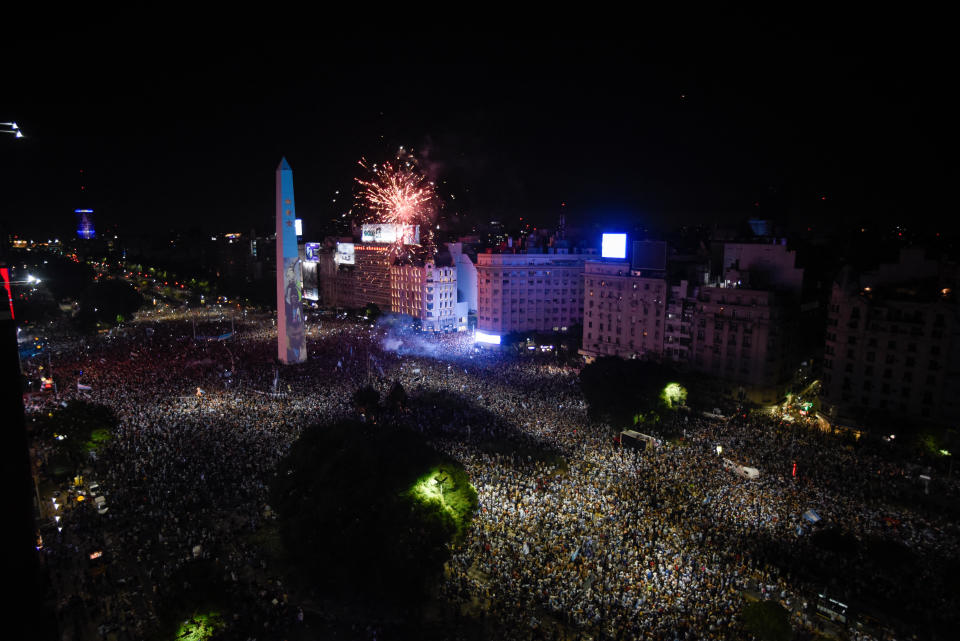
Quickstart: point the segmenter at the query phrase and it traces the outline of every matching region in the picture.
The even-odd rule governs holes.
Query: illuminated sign
[[[297,218],[296,220],[295,218],[295,232],[296,236],[302,236],[303,232],[302,229],[302,219]]]
[[[9,304],[9,317],[7,317],[5,309],[0,308],[0,319],[5,320],[10,320],[14,319],[14,309],[11,286],[10,283],[10,275],[9,268],[3,266],[0,270],[0,280],[6,293]]]
[[[337,243],[337,252],[334,259],[337,264],[340,265],[344,264],[351,265],[355,265],[355,254],[354,252],[355,248],[354,243]]]
[[[626,258],[626,248],[627,234],[618,234],[604,233],[602,236],[602,241],[601,256],[604,258],[617,258],[622,259]]]
[[[317,262],[319,259],[319,251],[321,244],[319,243],[305,243],[305,262]]]
[[[364,243],[395,243],[400,241],[404,244],[419,244],[419,225],[404,225],[388,224],[384,224],[363,224],[361,228],[361,241]]]
[[[475,334],[475,342],[482,343],[497,345],[501,345],[501,336],[496,334],[491,334],[478,330],[477,330]]]
[[[93,209],[76,209],[74,212],[77,218],[77,237],[83,239],[92,239],[96,237],[93,221]]]
[[[306,300],[316,301],[319,299],[318,284],[318,277],[317,272],[318,262],[309,260],[302,263],[303,291],[303,298]]]

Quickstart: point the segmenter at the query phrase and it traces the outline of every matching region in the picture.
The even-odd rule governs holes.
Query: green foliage
[[[375,321],[381,317],[382,312],[378,305],[374,303],[370,302],[365,307],[363,311],[363,315],[370,321]]]
[[[789,613],[778,602],[768,600],[749,603],[743,607],[741,615],[745,628],[763,641],[788,641],[792,638],[793,634],[789,621]]]
[[[685,404],[688,395],[685,387],[675,382],[670,382],[662,390],[660,396],[660,400],[667,409],[673,410]]]
[[[215,637],[215,635],[225,628],[225,622],[219,612],[210,612],[206,613],[195,613],[187,620],[181,624],[175,638],[179,641],[206,641]]]
[[[106,323],[118,322],[118,317],[130,318],[145,302],[141,294],[131,285],[125,281],[119,280],[107,280],[90,285],[84,292],[81,298],[81,306],[80,321],[82,325],[90,325],[91,321]]]
[[[113,431],[117,424],[117,419],[112,409],[106,406],[79,400],[72,400],[64,407],[58,407],[54,410],[36,415],[32,423],[35,434],[42,439],[49,440],[54,446],[62,465],[69,461],[73,466],[78,466],[88,460],[90,450],[95,451],[104,446],[112,437]]]
[[[635,417],[642,418],[644,422],[656,422],[660,419],[654,415],[667,408],[661,396],[666,386],[677,380],[675,372],[666,366],[639,360],[626,360],[613,356],[603,356],[581,369],[580,380],[581,388],[587,401],[590,415],[594,418],[608,421],[616,428],[634,424]]]
[[[243,631],[233,621],[229,624],[231,629],[227,631],[228,622],[238,610],[224,582],[222,568],[210,561],[192,560],[177,570],[169,580],[169,584],[177,588],[163,594],[157,603],[158,618],[155,631],[147,636],[148,641],[167,641],[187,639],[198,641],[224,638],[224,634],[241,635]],[[247,638],[245,634],[237,638]]]
[[[457,466],[439,464],[421,477],[406,491],[405,495],[426,507],[427,518],[436,518],[440,520],[439,527],[445,531],[453,531],[455,540],[460,540],[466,532],[478,505],[478,496],[465,471]]]
[[[113,438],[113,435],[111,430],[107,428],[98,428],[91,431],[90,438],[85,444],[85,446],[88,451],[93,451],[97,452]]]
[[[368,424],[345,420],[333,424],[313,427],[305,431],[278,468],[278,474],[271,486],[271,504],[279,515],[281,535],[286,550],[301,579],[322,592],[339,593],[345,592],[385,601],[411,604],[422,598],[429,586],[437,580],[444,562],[449,558],[448,544],[465,531],[476,507],[476,493],[462,469],[429,446],[420,434],[402,429],[377,430]],[[433,478],[443,478],[443,497],[435,496],[440,491]]]

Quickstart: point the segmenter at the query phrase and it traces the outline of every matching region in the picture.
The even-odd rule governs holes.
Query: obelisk
[[[298,252],[295,224],[296,219],[294,197],[292,169],[283,157],[276,171],[276,238],[278,358],[283,364],[300,363],[306,360],[306,351],[305,330],[302,303],[302,270]]]

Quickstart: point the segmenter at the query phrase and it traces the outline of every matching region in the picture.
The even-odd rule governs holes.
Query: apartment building
[[[631,269],[628,260],[586,261],[584,272],[584,311],[582,348],[579,352],[590,359],[603,355],[615,355],[627,358],[661,359],[663,355],[668,286],[664,277],[646,277]]]
[[[499,335],[517,331],[564,331],[583,320],[583,271],[588,255],[555,253],[545,254],[486,253],[477,255],[478,330]]]
[[[960,416],[960,318],[956,296],[957,266],[926,258],[922,249],[909,249],[902,252],[898,263],[883,265],[874,271],[858,273],[847,267],[833,285],[828,311],[822,395],[823,411],[831,421],[850,426],[873,424],[889,416],[905,417],[936,422],[955,422]]]

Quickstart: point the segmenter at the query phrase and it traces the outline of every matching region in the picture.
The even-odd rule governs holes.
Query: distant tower
[[[280,361],[285,364],[305,362],[307,356],[302,301],[303,297],[302,268],[299,256],[295,226],[296,214],[295,209],[292,170],[283,157],[276,171],[276,206],[277,304],[278,355]]]
[[[89,240],[95,238],[95,231],[93,219],[93,210],[86,208],[79,208],[74,210],[77,224],[77,238]],[[81,168],[80,173],[81,183],[80,188],[82,199],[86,200],[85,188],[83,172]]]
[[[74,211],[77,221],[77,237],[81,239],[95,239],[95,230],[93,220],[93,209],[77,209]]]

